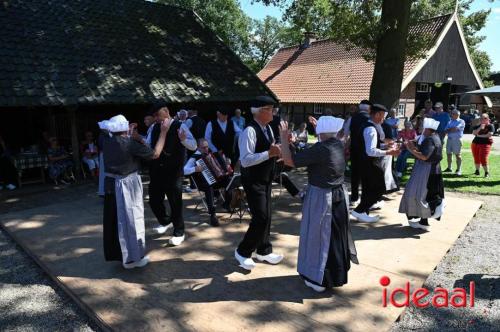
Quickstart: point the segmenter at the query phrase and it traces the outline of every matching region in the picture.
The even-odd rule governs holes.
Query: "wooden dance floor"
[[[143,269],[125,270],[117,263],[105,263],[102,252],[101,200],[90,193],[80,199],[1,215],[0,222],[54,279],[105,329],[124,331],[315,331],[339,330],[358,331],[387,330],[403,312],[403,308],[382,307],[382,288],[378,282],[383,275],[391,279],[390,289],[401,287],[409,280],[412,287],[420,287],[458,237],[480,207],[482,202],[460,199],[448,194],[446,214],[441,221],[431,221],[431,232],[425,232],[409,228],[403,215],[396,213],[401,193],[393,194],[381,213],[382,219],[378,224],[364,224],[353,221],[352,228],[358,251],[360,265],[353,265],[349,275],[349,284],[341,288],[319,294],[304,286],[296,271],[300,210],[300,201],[283,193],[279,197],[276,189],[274,198],[272,237],[275,251],[285,254],[285,261],[277,267],[260,263],[250,274],[238,267],[233,257],[233,251],[247,228],[248,221],[228,220],[229,215],[221,213],[221,227],[214,228],[207,226],[208,217],[206,213],[193,210],[199,198],[191,193],[186,205],[187,235],[185,243],[177,248],[166,245],[170,234],[163,236],[152,234],[151,229],[156,226],[146,202],[148,234],[147,245],[152,263]]]

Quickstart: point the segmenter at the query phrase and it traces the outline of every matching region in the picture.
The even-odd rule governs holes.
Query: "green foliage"
[[[383,0],[374,0],[370,1],[362,0],[256,0],[266,4],[280,5],[286,8],[284,18],[297,32],[292,40],[297,44],[301,42],[303,31],[313,31],[321,38],[330,38],[348,46],[356,45],[365,49],[365,57],[369,60],[374,60],[377,41],[385,28],[380,25],[380,14]],[[485,26],[490,10],[482,10],[466,15],[469,10],[473,0],[458,0],[458,13],[468,47],[474,62],[482,79],[487,78],[491,64],[488,55],[478,50],[479,43],[484,40],[484,36],[479,35],[479,31]],[[415,24],[425,19],[454,12],[456,4],[456,0],[415,0],[412,5],[411,24]],[[433,36],[427,35],[412,36],[408,37],[405,53],[406,58],[420,58],[424,56],[428,48],[432,46],[429,42]],[[488,0],[492,2],[496,0]]]
[[[250,52],[244,60],[251,69],[255,72],[260,71],[279,48],[283,46],[287,41],[289,31],[284,24],[274,17],[267,16],[262,20],[253,20],[253,30],[251,31]]]
[[[212,0],[208,1],[204,0],[157,0],[157,2],[182,7],[193,10],[199,15],[207,26],[213,31],[239,56],[243,57],[250,52],[250,33],[252,21],[242,10],[237,0]]]

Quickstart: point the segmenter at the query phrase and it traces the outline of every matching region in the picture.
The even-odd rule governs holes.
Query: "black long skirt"
[[[118,227],[117,210],[116,199],[115,195],[110,193],[106,192],[104,199],[103,224],[103,244],[105,260],[108,261],[122,261],[122,254],[118,234]]]
[[[330,243],[327,261],[325,267],[323,281],[320,285],[327,288],[340,287],[348,283],[348,272],[351,266],[351,261],[358,264],[354,243],[352,240],[351,230],[349,222],[348,208],[347,208],[344,191],[340,188],[336,188],[332,190],[332,218]],[[304,276],[301,277],[317,285],[317,283]]]

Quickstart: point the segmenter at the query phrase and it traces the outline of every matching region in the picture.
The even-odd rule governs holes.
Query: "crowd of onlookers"
[[[476,168],[476,175],[483,166],[485,176],[489,176],[488,161],[492,140],[491,136],[498,131],[498,122],[494,116],[474,110],[461,112],[452,104],[446,111],[440,101],[433,104],[431,100],[427,100],[421,110],[414,113],[410,119],[404,120],[397,117],[395,108],[390,110],[382,126],[386,138],[399,142],[413,140],[422,133],[423,119],[429,117],[437,120],[440,124],[437,131],[442,141],[447,137],[446,147],[447,165],[445,172],[452,172],[452,160],[455,156],[456,164],[455,174],[461,175],[461,159],[462,139],[464,133],[471,133],[475,136],[472,143],[472,151]],[[80,145],[81,165],[74,165],[71,154],[60,144],[58,138],[43,131],[41,141],[38,145],[37,152],[47,157],[48,163],[47,173],[53,182],[67,184],[75,181],[73,171],[75,167],[81,167],[84,172],[92,178],[98,178],[100,163],[99,153],[101,148],[93,133],[88,131]],[[13,157],[6,144],[0,136],[0,189],[6,188],[13,191],[17,186],[17,171],[13,162]],[[309,143],[307,122],[301,122],[297,129],[293,123],[289,122],[289,128],[297,149],[303,149]],[[227,112],[217,112],[218,121],[223,124],[229,119],[236,130],[236,135],[246,127],[246,120],[240,109],[236,109],[233,116],[229,117]],[[410,153],[403,148],[395,163],[395,172],[398,178],[403,175],[407,166],[407,159],[411,157]],[[193,111],[181,110],[174,116],[191,129],[194,117],[200,118]],[[144,133],[144,140],[149,144],[151,131],[155,121],[152,115],[147,115],[144,119],[144,123],[147,129]],[[204,123],[203,129],[197,136],[207,138],[211,150],[217,150],[212,141],[211,126]],[[345,139],[349,137],[350,118],[357,109],[353,108],[347,116],[342,133]],[[332,111],[327,109],[324,115],[332,115]],[[276,111],[275,117],[279,122],[279,117]]]

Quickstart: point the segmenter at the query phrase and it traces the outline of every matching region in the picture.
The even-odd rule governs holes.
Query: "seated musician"
[[[228,176],[210,185],[201,173],[203,170],[202,166],[196,164],[197,161],[211,153],[209,147],[208,141],[204,138],[200,138],[198,141],[198,149],[187,162],[184,167],[184,176],[192,176],[199,190],[204,192],[206,201],[210,216],[210,225],[215,227],[219,225],[215,210],[214,197],[214,191],[219,188],[224,188],[229,184],[230,177]],[[220,154],[213,154],[220,165],[230,171],[230,167]],[[226,192],[224,197],[225,201],[223,206],[225,210],[229,210],[229,204],[231,200],[230,192]]]

